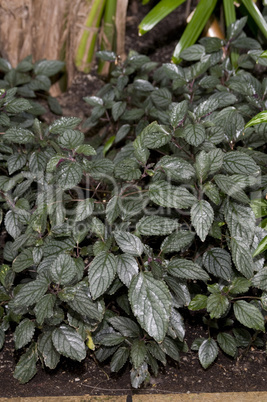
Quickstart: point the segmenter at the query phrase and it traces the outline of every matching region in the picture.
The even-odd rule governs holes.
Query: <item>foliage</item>
[[[55,60],[40,60],[34,63],[32,61],[32,56],[28,56],[19,63],[14,69],[7,60],[0,58],[0,67],[1,77],[0,81],[1,95],[1,110],[2,112],[0,124],[5,127],[9,125],[9,116],[16,116],[17,122],[20,120],[23,127],[30,127],[35,117],[43,114],[47,111],[42,104],[32,99],[43,99],[53,113],[61,115],[62,111],[57,99],[49,94],[50,87],[55,80],[57,74],[61,72],[64,66],[63,62]]]
[[[15,347],[23,352],[13,375],[23,384],[35,376],[37,360],[52,370],[59,363],[61,355],[80,361],[90,352],[101,362],[110,359],[111,370],[116,373],[129,361],[131,365],[131,382],[136,388],[148,380],[151,372],[156,375],[161,364],[165,365],[168,357],[179,362],[179,353],[187,351],[184,319],[189,314],[200,315],[208,334],[206,338],[195,340],[190,348],[198,352],[200,362],[205,369],[216,359],[219,349],[234,358],[242,347],[263,346],[262,335],[265,329],[267,274],[263,252],[254,258],[253,253],[266,233],[256,219],[250,198],[264,199],[267,191],[266,150],[267,125],[263,123],[245,129],[245,122],[266,108],[266,78],[261,81],[254,74],[253,68],[258,57],[254,50],[242,53],[238,60],[238,70],[231,67],[230,54],[224,55],[220,39],[206,38],[190,49],[195,61],[187,63],[188,53],[183,66],[168,64],[158,65],[145,56],[131,52],[126,62],[116,65],[110,81],[94,96],[87,96],[84,101],[93,106],[91,115],[84,123],[85,128],[104,126],[110,137],[95,150],[92,144],[77,127],[81,119],[64,117],[47,126],[36,119],[25,126],[28,117],[9,107],[17,96],[14,89],[3,91],[1,99],[1,162],[0,191],[2,229],[7,232],[0,275],[0,340],[3,347],[6,330],[14,330]],[[245,37],[239,21],[229,29],[229,37],[236,41]],[[109,55],[103,51],[100,55],[105,60]]]
[[[241,12],[245,15],[249,17],[249,22],[252,27],[252,31],[254,27],[252,23],[254,20],[254,24],[262,34],[265,39],[267,39],[267,23],[263,14],[262,14],[253,0],[240,0],[240,2],[235,2],[232,0],[200,0],[194,11],[192,18],[188,23],[174,51],[172,61],[175,63],[179,63],[183,57],[181,57],[181,52],[196,42],[208,21],[210,17],[215,11],[216,6],[223,5],[226,28],[228,30],[229,26],[236,21],[236,15],[235,6],[241,6]],[[160,0],[152,9],[139,24],[139,34],[142,35],[149,31],[158,23],[177,8],[185,2],[185,0]],[[148,2],[143,0],[143,4]]]

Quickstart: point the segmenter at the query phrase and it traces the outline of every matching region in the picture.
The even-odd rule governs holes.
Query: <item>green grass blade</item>
[[[236,21],[236,15],[235,8],[233,0],[223,0],[224,11],[226,27],[227,27]]]
[[[75,60],[75,64],[78,69],[87,73],[90,71],[92,61],[93,61],[95,50],[95,45],[98,32],[106,0],[93,0],[92,6],[91,8],[85,24],[85,28],[76,53]]]
[[[106,0],[106,4],[104,14],[104,19],[100,49],[103,50],[113,51],[116,52],[115,45],[114,46],[115,30],[116,32],[115,25],[116,10],[117,4],[117,0]],[[107,75],[109,71],[110,63],[105,62],[101,59],[98,64],[98,73],[102,74]]]
[[[226,27],[228,28],[232,23],[236,22],[236,17],[235,6],[233,0],[223,0],[224,11]],[[238,65],[238,63],[239,53],[234,51],[231,54],[231,61],[232,65],[236,68]]]
[[[183,3],[186,1],[184,0],[161,0],[144,18],[141,22],[138,27],[139,31],[139,35],[143,35],[149,31],[158,23]]]
[[[266,39],[267,37],[267,23],[261,13],[256,4],[251,0],[241,0],[243,5],[244,5],[247,10],[248,14],[252,17],[255,22],[260,30],[263,34]]]
[[[178,63],[182,60],[179,57],[180,53],[186,48],[194,44],[198,38],[205,26],[207,22],[215,7],[217,0],[200,0],[200,1],[196,8],[192,18],[188,24],[183,34],[174,51],[172,59],[173,63]]]

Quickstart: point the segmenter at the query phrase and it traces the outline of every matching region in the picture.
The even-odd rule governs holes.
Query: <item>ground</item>
[[[235,360],[228,357],[221,352],[212,366],[207,370],[203,369],[198,360],[197,352],[190,351],[191,342],[198,336],[207,336],[205,329],[195,323],[192,317],[186,321],[186,341],[189,347],[189,352],[181,354],[181,359],[179,364],[168,362],[167,366],[161,370],[157,378],[152,377],[149,385],[138,390],[131,389],[129,365],[125,367],[118,375],[111,374],[108,365],[100,366],[90,355],[81,363],[75,362],[69,359],[62,358],[60,366],[55,370],[44,369],[39,365],[37,375],[27,384],[21,385],[13,377],[14,368],[19,356],[14,350],[14,346],[11,334],[8,334],[4,348],[0,354],[0,372],[1,378],[0,397],[8,397],[82,395],[86,394],[97,395],[131,395],[141,393],[161,393],[165,394],[172,393],[260,391],[267,391],[266,364],[266,351],[261,349],[249,350],[241,359]],[[149,55],[151,59],[160,62],[169,62],[176,43],[183,28],[182,16],[186,6],[184,5],[172,14],[151,32],[142,38],[137,35],[137,24],[147,12],[149,6],[143,7],[140,2],[132,1],[130,6],[127,24],[126,41],[126,51],[133,49],[141,53]],[[95,94],[103,83],[94,73],[87,75],[79,73],[68,91],[58,97],[65,116],[71,116],[88,117],[89,107],[81,98]],[[48,121],[53,117],[48,113],[46,117]]]

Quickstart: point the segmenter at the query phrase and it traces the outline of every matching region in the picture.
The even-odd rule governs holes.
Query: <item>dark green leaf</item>
[[[220,318],[227,310],[230,304],[228,298],[222,294],[218,293],[219,294],[212,294],[208,297],[207,302],[207,310],[209,313],[211,318]]]
[[[220,332],[217,337],[217,341],[221,349],[227,354],[233,357],[235,357],[237,352],[237,345],[235,339],[229,334]]]
[[[179,225],[177,220],[172,219],[154,215],[150,216],[144,217],[137,223],[136,228],[141,235],[158,235],[159,233],[162,235],[166,235],[171,233],[175,230],[178,229]]]
[[[254,269],[254,263],[253,261],[252,254],[248,248],[247,244],[244,243],[244,242],[237,238],[232,238],[231,243],[231,252],[234,263],[238,271],[240,272],[248,279],[252,278]]]
[[[190,245],[193,240],[195,235],[192,232],[183,230],[176,233],[174,233],[169,236],[165,238],[161,245],[161,249],[164,253],[173,252],[178,252],[182,249],[185,248]]]
[[[154,183],[149,186],[149,196],[152,201],[157,204],[163,206],[173,208],[185,209],[191,207],[196,201],[195,196],[190,193],[187,189],[181,186],[178,187],[170,184],[166,181],[161,180]]]
[[[185,128],[183,133],[183,137],[186,141],[187,143],[191,145],[198,146],[205,140],[205,128],[200,124],[188,124]]]
[[[141,272],[135,277],[133,279],[130,285],[129,292],[129,298],[132,310],[142,328],[146,330],[150,336],[154,338],[157,342],[161,342],[164,338],[166,333],[170,316],[171,306],[171,297],[168,289],[164,282],[154,279],[152,275],[148,272]]]
[[[62,117],[61,119],[57,120],[50,125],[49,127],[49,131],[53,134],[60,134],[64,133],[65,130],[70,129],[74,129],[81,121],[81,119],[76,117]]]
[[[259,309],[252,304],[249,303],[243,300],[239,300],[234,303],[234,312],[237,319],[240,323],[249,328],[251,328],[265,332],[265,329],[264,318]]]
[[[56,179],[58,184],[62,189],[67,190],[65,189],[70,189],[76,186],[81,180],[83,172],[81,165],[76,162],[72,161],[65,161],[61,163],[60,163],[57,171],[57,175]]]
[[[174,257],[169,263],[168,266],[168,272],[172,275],[179,278],[189,279],[193,279],[195,280],[197,279],[201,280],[206,281],[209,279],[209,275],[197,264],[192,262],[192,261],[181,258]]]
[[[56,299],[56,296],[52,294],[47,294],[42,297],[39,300],[36,304],[34,310],[36,317],[37,322],[42,325],[44,321],[45,318],[49,318],[52,317],[54,311],[54,307]]]
[[[248,155],[244,153],[237,151],[232,151],[224,155],[224,161],[223,166],[227,173],[232,174],[244,174],[246,175],[259,173],[260,171],[259,167],[256,164],[252,158]]]
[[[35,325],[30,319],[26,318],[25,319],[21,321],[19,325],[16,328],[14,335],[15,349],[19,349],[23,347],[29,343],[32,339],[35,331]]]
[[[86,351],[84,342],[82,338],[75,330],[68,326],[63,324],[59,327],[53,330],[52,335],[52,341],[55,348],[59,353],[74,360],[81,361],[86,357]]]
[[[42,277],[37,277],[37,279],[30,282],[24,285],[23,286],[19,291],[14,298],[14,302],[15,306],[29,306],[34,304],[39,301],[39,300],[46,292],[48,288],[49,284],[46,278]]]
[[[48,330],[50,331],[43,332],[39,338],[38,339],[38,349],[42,355],[45,365],[51,369],[57,368],[56,367],[60,360],[60,355],[55,348],[52,341],[52,330]]]
[[[20,381],[21,385],[26,383],[35,375],[37,371],[36,367],[36,363],[38,359],[38,355],[36,345],[35,343],[32,343],[30,347],[27,350],[21,357],[19,360],[18,364],[16,366],[14,373],[14,378],[15,378]]]
[[[190,212],[192,224],[201,240],[204,242],[207,236],[214,219],[214,213],[213,209],[210,204],[206,201],[204,200],[200,200],[193,205]]]
[[[218,354],[218,347],[216,342],[211,338],[204,340],[202,344],[200,345],[198,353],[199,359],[202,366],[202,367],[206,369],[207,367],[211,365],[216,358]]]
[[[191,310],[193,311],[205,309],[207,306],[207,296],[199,294],[192,299],[188,307],[190,311]]]
[[[94,300],[103,294],[111,284],[115,276],[117,269],[116,259],[112,253],[108,253],[104,251],[95,257],[89,267],[88,272],[90,291]]]
[[[188,162],[182,158],[173,156],[163,156],[156,166],[157,168],[161,168],[169,178],[179,182],[187,182],[191,180],[195,175],[195,171],[192,165]]]
[[[118,245],[123,252],[134,256],[141,256],[143,252],[143,244],[140,239],[136,236],[130,233],[123,231],[116,231],[114,234],[115,239]]]
[[[220,248],[215,247],[207,251],[203,256],[203,263],[208,272],[215,276],[223,279],[229,282],[233,277],[234,273],[232,269],[232,265],[231,258],[230,254],[225,250]]]
[[[130,354],[133,366],[137,369],[138,368],[144,363],[146,357],[147,351],[147,349],[144,341],[142,340],[137,339],[133,341],[131,348],[131,352]]]
[[[143,129],[143,130],[140,135],[142,144],[146,147],[152,149],[158,148],[170,142],[171,138],[171,134],[170,133],[164,126],[160,125],[155,121]]]
[[[133,338],[134,337],[138,337],[140,334],[139,326],[132,320],[126,317],[118,316],[114,317],[113,317],[108,320],[111,325],[124,336]]]
[[[66,285],[70,283],[75,276],[76,274],[76,266],[73,258],[66,254],[60,254],[52,265],[50,269],[50,274],[53,281],[54,282],[61,285]]]
[[[117,372],[124,366],[127,361],[129,357],[130,351],[129,353],[129,348],[125,347],[120,347],[114,354],[111,360],[110,365],[111,372]]]
[[[122,254],[117,256],[117,272],[120,279],[128,288],[134,275],[136,275],[139,271],[138,264],[135,258],[131,255],[126,254]]]

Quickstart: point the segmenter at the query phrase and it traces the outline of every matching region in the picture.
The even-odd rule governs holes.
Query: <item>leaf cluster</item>
[[[184,316],[192,311],[199,312],[207,329],[208,338],[195,340],[191,348],[198,351],[200,362],[205,369],[216,359],[219,349],[235,358],[240,348],[263,345],[261,336],[265,329],[267,278],[267,270],[263,252],[253,258],[254,252],[266,233],[255,213],[252,198],[263,199],[267,191],[266,148],[267,123],[245,128],[246,122],[266,107],[267,81],[254,76],[255,55],[249,51],[240,55],[237,70],[232,67],[229,54],[224,54],[221,41],[212,38],[201,41],[197,49],[198,59],[180,66],[169,64],[157,65],[146,56],[131,52],[126,61],[117,65],[110,80],[96,96],[88,96],[84,100],[93,107],[91,115],[84,123],[86,130],[104,123],[108,139],[94,147],[95,142],[77,128],[81,119],[65,116],[47,126],[36,118],[26,127],[14,119],[2,124],[0,141],[1,163],[0,192],[2,229],[8,232],[0,272],[0,342],[3,347],[6,330],[15,327],[14,338],[16,348],[23,352],[13,375],[22,383],[29,381],[36,372],[37,361],[50,368],[56,368],[61,355],[80,361],[90,352],[101,362],[110,359],[111,370],[117,372],[130,361],[132,386],[137,388],[171,358],[179,362],[179,353],[187,351]],[[99,56],[107,59],[106,51]]]

